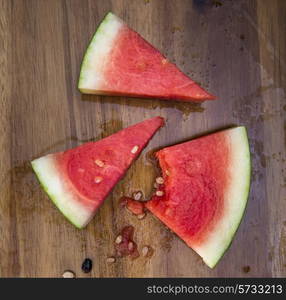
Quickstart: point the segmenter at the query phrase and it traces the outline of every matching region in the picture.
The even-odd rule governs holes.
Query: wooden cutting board
[[[149,0],[96,0],[48,0],[0,0],[0,192],[0,277],[60,277],[65,269],[71,269],[80,277],[247,277],[286,276],[286,189],[285,149],[286,23],[286,0],[275,1]],[[148,158],[149,151],[233,125],[245,125],[249,132],[252,156],[252,186],[246,213],[232,245],[215,269],[209,269],[194,252],[150,214],[141,222],[126,212],[118,209],[118,199],[137,190],[143,191],[146,199],[150,196],[156,171]],[[152,100],[82,95],[76,90],[82,56],[97,26],[109,10],[118,15],[201,85],[217,96],[219,100],[198,105]],[[30,160],[48,153],[67,149],[87,141],[99,139],[146,118],[158,115],[167,118],[167,125],[152,140],[144,152],[111,194],[87,228],[79,231],[66,221],[41,189],[30,167]],[[124,258],[111,265],[106,264],[106,257],[113,254],[114,240],[122,225],[135,225],[135,238],[140,249],[145,245],[153,246],[155,253],[150,259],[141,257],[134,261]],[[81,263],[87,256],[93,260],[93,270],[89,275],[81,272]]]

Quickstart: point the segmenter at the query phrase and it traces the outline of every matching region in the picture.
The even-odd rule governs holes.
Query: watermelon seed
[[[67,270],[63,273],[62,277],[65,278],[75,278],[75,273],[69,270]]]
[[[92,269],[92,260],[88,258],[87,258],[83,261],[82,266],[82,271],[85,273],[89,273]]]
[[[116,244],[120,244],[122,241],[123,240],[122,235],[118,235],[115,241]]]
[[[143,213],[138,215],[137,214],[137,218],[140,220],[144,219],[146,215],[147,214]]]
[[[164,183],[164,179],[161,177],[157,177],[156,179],[156,183],[159,184],[163,184]]]
[[[169,170],[166,170],[165,172],[168,177],[170,174]]]
[[[250,266],[245,266],[244,268],[243,266],[243,271],[244,273],[248,273],[250,270]]]
[[[139,192],[135,192],[133,195],[134,200],[139,201],[142,197],[142,192],[138,191]]]
[[[154,249],[152,247],[148,246],[144,246],[142,249],[142,256],[145,257],[151,257],[153,255],[154,251]]]
[[[172,215],[171,214],[171,209],[169,207],[165,210],[165,214],[168,216]]]
[[[128,250],[131,251],[133,250],[134,246],[133,242],[130,241],[128,244]]]
[[[99,183],[104,179],[101,177],[95,177],[95,181],[94,179],[95,183]]]
[[[139,147],[139,145],[138,147],[137,145],[133,147],[131,151],[132,154],[134,154],[138,151]]]
[[[168,62],[167,59],[162,59],[161,63],[164,65]]]
[[[147,256],[149,251],[149,247],[148,246],[144,246],[142,250],[142,256],[146,257]]]
[[[109,257],[106,259],[107,263],[114,263],[115,262],[115,258],[113,257]]]
[[[156,191],[156,195],[159,196],[159,197],[164,195],[164,192],[162,191]]]
[[[96,161],[95,159],[95,164],[99,166],[99,167],[103,167],[104,166],[104,162],[102,162],[102,161],[97,159]]]

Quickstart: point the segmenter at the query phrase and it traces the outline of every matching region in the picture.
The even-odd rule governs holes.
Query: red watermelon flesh
[[[201,101],[214,99],[214,96],[208,93],[181,71],[155,48],[145,40],[136,32],[129,28],[123,21],[113,14],[109,13],[102,22],[94,36],[86,52],[82,65],[79,82],[79,88],[82,93],[117,95],[122,95],[138,97],[169,99],[188,101]]]
[[[96,211],[115,185],[124,175],[132,163],[139,155],[153,135],[164,123],[163,118],[159,117],[155,117],[124,129],[114,134],[96,142],[90,142],[66,151],[48,155],[32,161],[32,166],[45,190],[56,205],[69,220],[75,225],[80,228],[84,227],[94,215]]]
[[[159,186],[158,190],[164,193],[156,193],[145,206],[152,212],[201,256],[208,266],[214,267],[230,244],[241,220],[246,205],[250,182],[250,156],[247,135],[244,127],[238,127],[163,149],[156,153],[162,172],[164,184]]]

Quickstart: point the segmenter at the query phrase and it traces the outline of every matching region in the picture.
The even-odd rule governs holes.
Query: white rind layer
[[[73,223],[76,227],[81,228],[85,227],[92,217],[93,217],[94,213],[82,205],[80,203],[74,194],[68,189],[67,185],[64,181],[62,174],[58,170],[55,163],[55,158],[53,154],[33,160],[31,163],[34,170],[41,184],[51,199],[58,208],[65,216],[69,221]]]
[[[231,156],[228,168],[229,168],[228,174],[231,176],[229,185],[227,190],[225,193],[225,211],[224,216],[220,222],[217,225],[215,229],[201,246],[192,247],[203,259],[206,264],[210,267],[213,268],[230,245],[234,235],[237,230],[243,216],[247,202],[250,186],[250,177],[251,169],[250,154],[247,133],[245,127],[237,127],[224,132],[228,134]]]
[[[80,77],[78,87],[81,92],[89,92],[96,93],[96,90],[100,90],[106,79],[103,77],[105,65],[109,63],[108,57],[114,45],[117,36],[120,29],[124,26],[124,22],[119,18],[112,13],[108,13],[101,23],[90,43],[87,50],[82,63]]]

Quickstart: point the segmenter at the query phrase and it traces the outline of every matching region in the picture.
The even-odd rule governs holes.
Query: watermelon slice
[[[112,13],[108,13],[100,25],[90,43],[83,60],[80,75],[78,87],[81,93],[107,95],[124,95],[134,97],[139,97],[169,99],[188,101],[201,101],[214,99],[214,96],[208,93],[178,69],[175,65],[170,62],[156,49],[146,41],[137,33],[131,29],[119,18]]]
[[[132,163],[139,155],[148,142],[155,133],[164,123],[163,118],[159,117],[155,117],[129,127],[99,141],[86,143],[73,149],[53,154],[50,154],[32,161],[32,166],[38,178],[44,189],[55,204],[59,209],[76,227],[81,228],[85,226],[92,218],[99,207],[115,185],[124,175]]]
[[[164,183],[158,187],[156,193],[146,205],[147,208],[173,231],[186,242],[186,244],[198,253],[209,267],[213,268],[229,246],[241,221],[247,202],[250,184],[250,155],[247,135],[245,127],[236,127],[177,145],[165,148],[156,153],[162,172]]]

